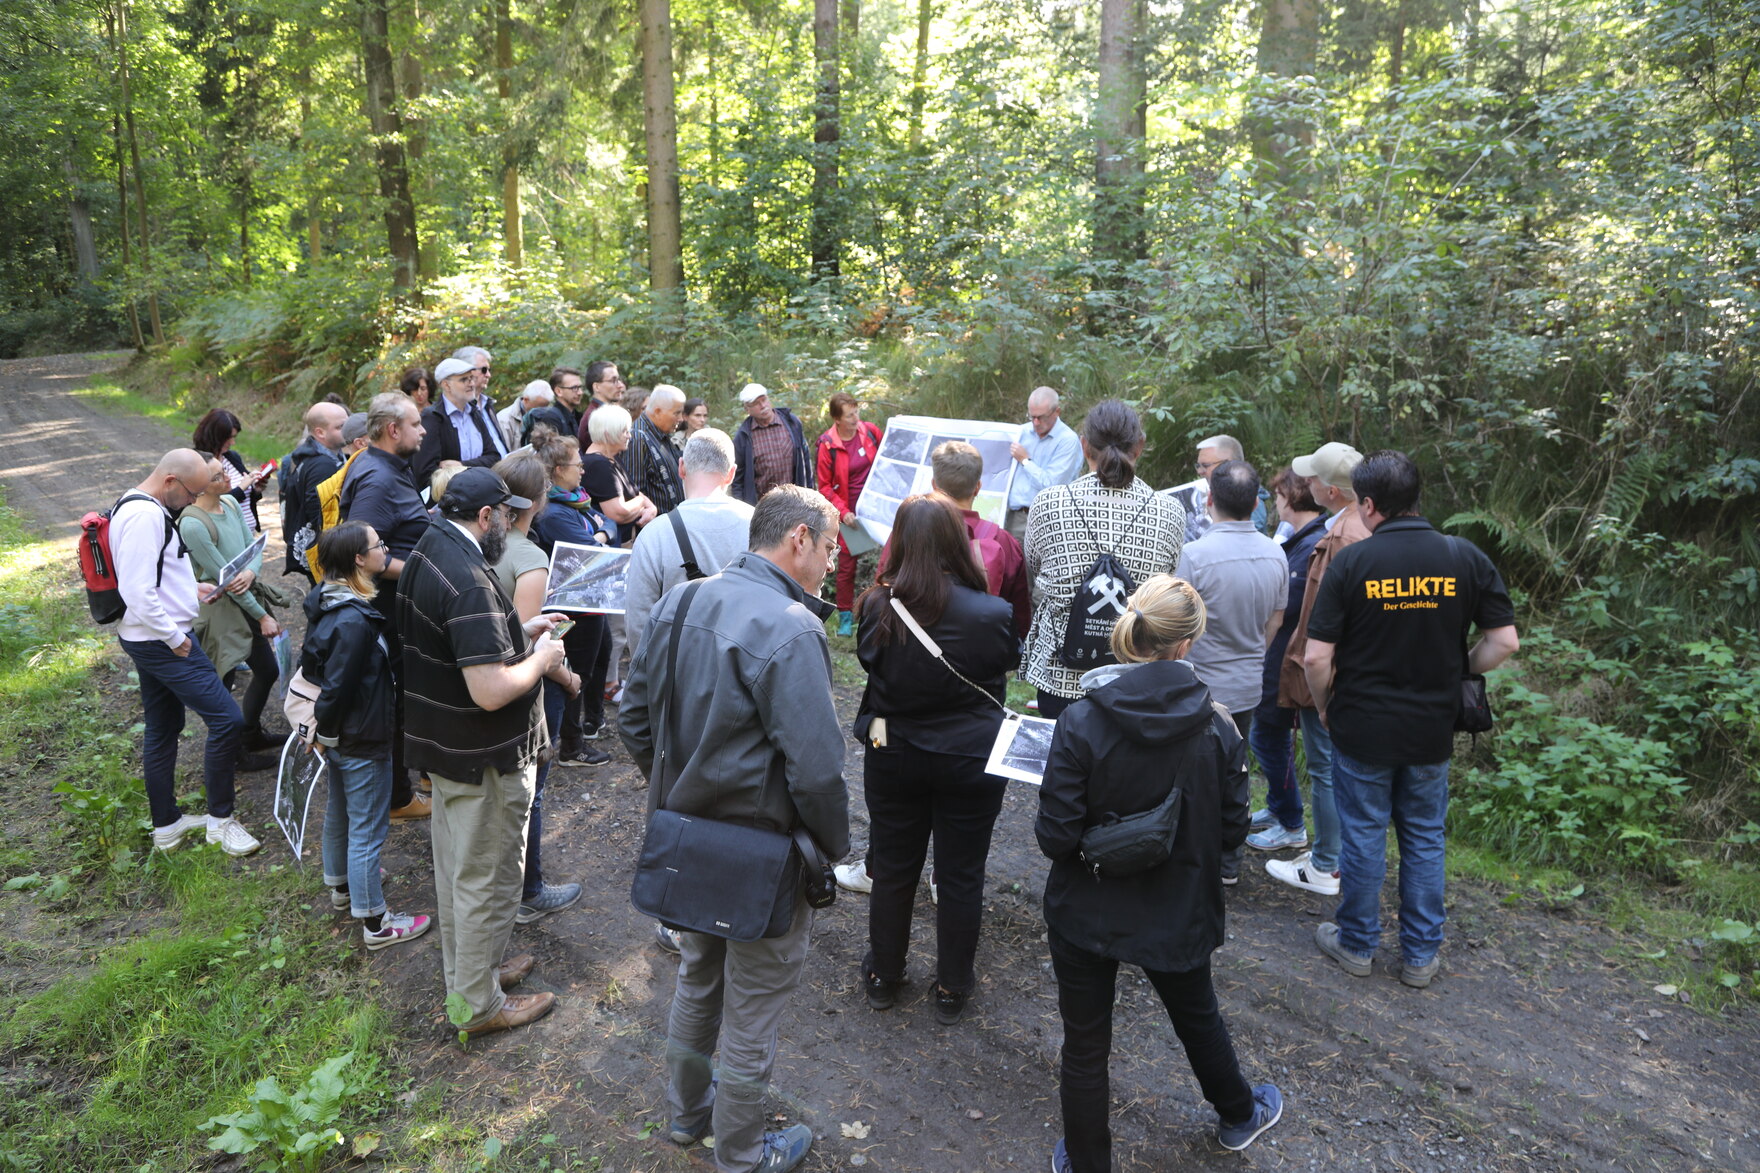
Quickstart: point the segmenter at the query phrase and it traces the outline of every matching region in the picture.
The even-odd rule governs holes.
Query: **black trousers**
[[[565,753],[578,749],[585,735],[603,725],[603,693],[609,665],[610,639],[605,615],[590,614],[578,616],[577,624],[562,638],[568,667],[582,679],[579,697],[565,700],[559,729],[553,732]]]
[[[380,591],[374,603],[386,620],[382,633],[386,642],[394,686],[394,728],[392,740],[392,772],[390,809],[396,810],[408,805],[414,798],[414,785],[406,759],[404,728],[403,646],[397,626],[395,603],[395,583],[382,579]]]
[[[279,674],[279,667],[269,640],[257,632],[252,635],[251,650],[245,661],[252,675],[239,702],[245,729],[251,731],[260,729],[262,714]],[[224,683],[230,689],[235,674],[229,672]]]
[[[1245,844],[1224,852],[1221,858],[1221,870],[1223,875],[1238,877],[1245,851]],[[1231,713],[1231,718],[1243,740],[1248,740],[1253,718],[1253,710],[1245,710],[1237,713]]]
[[[873,885],[870,901],[870,951],[864,965],[883,980],[903,981],[916,890],[932,837],[939,899],[936,911],[938,982],[951,993],[970,993],[975,983],[974,961],[981,921],[985,867],[993,830],[1008,783],[984,772],[986,758],[931,752],[896,743],[886,748],[866,748],[864,789],[872,826],[867,868]]]
[[[1064,1030],[1061,1069],[1061,1100],[1067,1153],[1074,1173],[1106,1173],[1110,1170],[1109,1067],[1117,973],[1121,962],[1088,951],[1064,939],[1053,927],[1048,936]],[[1200,968],[1182,972],[1144,971],[1164,1005],[1206,1100],[1214,1106],[1225,1123],[1246,1121],[1255,1110],[1251,1090],[1241,1073],[1226,1025],[1220,1015],[1208,959]]]

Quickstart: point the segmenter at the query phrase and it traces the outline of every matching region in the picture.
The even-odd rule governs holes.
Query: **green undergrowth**
[[[256,391],[210,376],[179,372],[170,364],[154,360],[139,360],[116,375],[94,379],[73,392],[107,412],[136,414],[160,421],[182,438],[192,434],[196,423],[212,408],[226,408],[238,416],[243,426],[234,447],[250,466],[283,457],[297,443],[304,429],[300,418],[308,403],[284,403],[265,399]]]

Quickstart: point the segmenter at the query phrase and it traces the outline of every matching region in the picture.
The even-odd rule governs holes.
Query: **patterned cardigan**
[[[1058,655],[1064,637],[1070,604],[1079,583],[1103,548],[1114,553],[1138,587],[1154,574],[1174,572],[1186,531],[1185,510],[1174,498],[1154,493],[1140,477],[1123,489],[1104,488],[1090,472],[1067,485],[1053,486],[1038,493],[1031,508],[1024,547],[1026,571],[1031,581],[1033,616],[1023,655],[1022,680],[1048,693],[1067,698],[1080,698],[1079,672],[1064,666]]]

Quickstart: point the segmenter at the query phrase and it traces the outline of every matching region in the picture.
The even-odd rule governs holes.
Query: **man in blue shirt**
[[[438,397],[422,414],[421,421],[425,431],[422,445],[410,462],[417,490],[425,490],[437,466],[444,460],[457,460],[468,466],[491,467],[506,454],[506,446],[497,425],[485,408],[486,400],[479,392],[480,380],[486,379],[486,368],[481,372],[463,359],[448,358],[434,368]]]
[[[1033,499],[1044,489],[1074,481],[1083,469],[1083,454],[1080,439],[1072,429],[1061,421],[1058,391],[1041,385],[1028,398],[1029,423],[1022,427],[1017,441],[1011,445],[1011,455],[1018,465],[1009,491],[1006,529],[1016,540],[1024,543],[1028,515]]]

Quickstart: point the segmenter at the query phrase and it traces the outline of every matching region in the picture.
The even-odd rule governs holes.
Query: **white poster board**
[[[984,459],[984,471],[973,508],[980,516],[1000,526],[1005,523],[1008,497],[1016,467],[1010,448],[1021,432],[1018,424],[897,415],[888,421],[882,443],[865,483],[855,511],[859,525],[881,545],[888,539],[897,509],[906,497],[931,491],[931,454],[943,441],[959,440],[972,444]]]
[[[631,551],[625,549],[558,542],[553,549],[543,610],[582,613],[623,614],[625,609],[627,568]]]
[[[325,776],[327,765],[323,756],[310,751],[297,732],[289,736],[282,749],[273,804],[274,817],[289,843],[296,861],[301,862],[307,820],[313,796]]]

